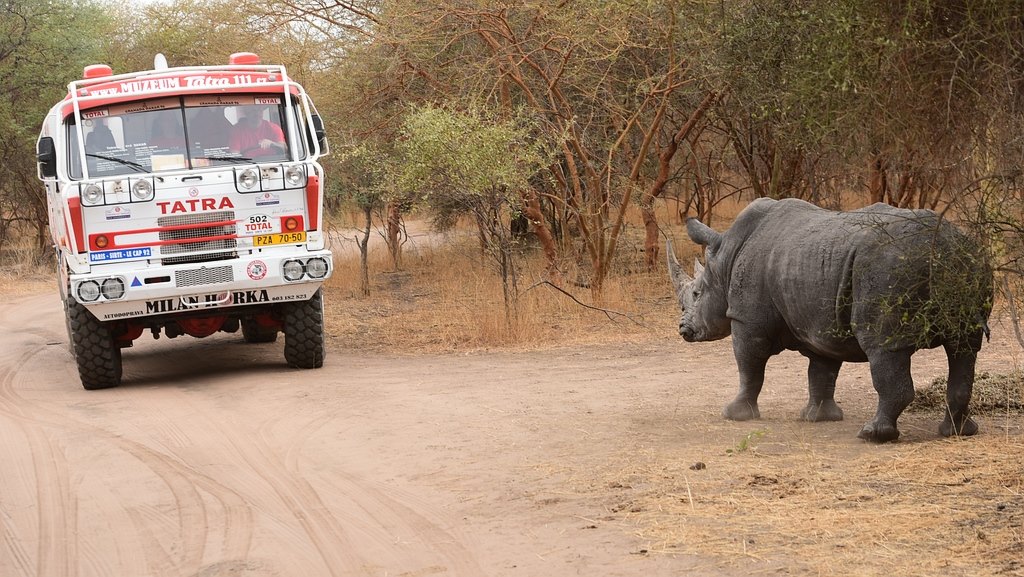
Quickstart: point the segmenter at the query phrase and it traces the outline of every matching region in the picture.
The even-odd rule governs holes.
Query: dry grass
[[[677,313],[668,277],[663,270],[650,273],[642,270],[642,253],[625,249],[616,274],[606,283],[600,304],[595,302],[590,290],[565,281],[560,287],[573,297],[541,283],[543,266],[536,251],[530,251],[522,258],[516,309],[509,322],[506,317],[500,276],[481,255],[474,238],[459,236],[422,243],[404,252],[403,267],[396,271],[383,247],[370,247],[371,295],[363,297],[360,290],[358,252],[341,250],[335,257],[335,271],[325,288],[329,336],[342,341],[347,349],[389,350],[403,353],[480,350],[492,348],[528,348],[637,339],[663,338],[673,334]],[[576,278],[577,271],[567,270],[566,279]],[[606,309],[607,313],[586,306]]]
[[[27,246],[8,246],[0,252],[0,293],[9,296],[37,293],[51,291],[56,294],[55,268],[50,260],[41,265],[39,258],[33,249]]]
[[[1019,415],[1024,411],[1024,373],[1016,372],[1009,374],[991,374],[987,372],[980,372],[976,376],[971,399],[971,412],[978,414],[999,414],[1009,411]],[[915,410],[942,410],[946,405],[946,377],[935,378],[929,386],[916,392],[915,400],[910,409]]]
[[[719,566],[732,566],[749,574],[853,575],[899,577],[940,575],[1024,575],[1024,441],[1019,437],[987,435],[971,439],[929,442],[918,445],[889,445],[847,454],[839,447],[781,443],[764,453],[753,447],[721,454],[696,467],[683,450],[676,452],[663,447],[623,456],[595,474],[592,470],[574,486],[577,493],[604,500],[611,514],[647,542],[647,553],[704,556]]]

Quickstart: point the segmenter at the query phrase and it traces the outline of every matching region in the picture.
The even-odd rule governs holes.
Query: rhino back
[[[845,213],[825,210],[799,200],[760,203],[751,219],[741,214],[725,236],[722,253],[732,258],[728,298],[728,317],[781,340],[777,348],[807,349],[831,358],[863,362],[869,349],[938,346],[944,337],[932,333],[923,338],[924,324],[942,325],[920,315],[961,315],[950,324],[962,326],[967,316],[976,318],[984,303],[973,303],[962,311],[923,311],[922,304],[930,300],[934,264],[939,260],[952,261],[953,276],[985,275],[970,259],[959,255],[967,250],[959,231],[929,211],[908,211],[881,204]]]

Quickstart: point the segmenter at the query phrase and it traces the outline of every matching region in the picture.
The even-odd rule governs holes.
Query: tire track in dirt
[[[473,553],[462,545],[459,538],[439,525],[439,519],[446,517],[425,501],[391,487],[382,490],[380,483],[373,483],[345,471],[333,470],[334,475],[344,482],[333,484],[365,514],[359,517],[350,517],[345,519],[360,529],[357,534],[371,536],[378,545],[386,546],[393,555],[398,556],[400,552],[395,548],[396,536],[388,527],[405,527],[431,549],[436,549],[450,563],[453,574],[468,577],[476,577],[484,574]],[[303,443],[292,441],[282,458],[269,449],[268,436],[268,424],[261,427],[259,434],[261,444],[293,477],[304,478],[300,464],[300,453]],[[298,438],[301,442],[311,437],[320,429],[333,420],[333,416],[327,415],[308,423],[299,433]],[[318,505],[323,507],[323,502],[316,490],[305,481],[303,491],[314,496]],[[415,566],[416,559],[406,559],[408,566]],[[440,568],[438,572],[447,572],[448,568]]]
[[[175,505],[172,510],[108,503],[100,508],[115,508],[134,544],[138,544],[144,564],[154,574],[204,574],[214,567],[259,567],[262,575],[273,572],[272,566],[250,558],[254,530],[253,507],[261,507],[259,490],[248,477],[271,488],[274,500],[289,511],[332,574],[376,574],[381,567],[368,551],[386,551],[389,560],[420,571],[449,571],[467,577],[485,574],[473,556],[447,528],[458,526],[423,501],[385,487],[372,487],[357,474],[345,473],[330,479],[306,478],[300,459],[304,442],[334,418],[330,413],[312,419],[285,435],[285,448],[276,452],[271,419],[258,427],[231,427],[220,414],[209,413],[182,388],[161,385],[162,402],[181,407],[191,415],[186,429],[172,417],[144,405],[152,400],[146,388],[127,387],[89,395],[103,400],[97,406],[120,402],[145,410],[147,418],[138,435],[100,426],[59,408],[82,393],[77,389],[52,403],[37,402],[22,393],[40,389],[32,384],[39,376],[26,367],[39,366],[57,367],[74,379],[74,364],[63,358],[63,348],[42,346],[63,340],[62,333],[39,329],[38,311],[45,308],[44,297],[32,297],[30,306],[0,308],[19,356],[0,352],[0,417],[6,416],[30,443],[38,465],[36,498],[40,503],[40,542],[34,569],[31,552],[14,551],[26,538],[26,527],[5,522],[6,546],[19,560],[16,575],[74,576],[80,567],[90,574],[117,575],[121,568],[88,538],[77,536],[76,505],[59,500],[44,504],[57,483],[64,500],[82,490],[67,479],[67,463],[59,448],[48,445],[47,430],[88,439],[91,444],[108,446],[136,460],[167,489]],[[217,455],[228,454],[241,466],[241,480],[216,481],[201,465],[189,461],[192,438],[215,439]],[[396,533],[415,536],[428,548],[433,564],[426,569],[422,549],[409,553],[396,540]],[[317,490],[328,490],[349,506],[331,509]],[[172,538],[155,534],[154,526],[177,526]],[[60,531],[50,528],[55,519],[63,519]],[[210,543],[222,545],[206,556]],[[148,368],[140,363],[143,383]],[[211,527],[220,528],[220,534],[210,535]],[[204,501],[204,497],[216,500],[216,505]],[[117,533],[105,537],[117,541]],[[66,378],[47,376],[52,381]]]
[[[484,574],[471,553],[459,545],[456,538],[439,527],[437,522],[419,512],[427,504],[420,502],[406,504],[378,490],[371,488],[356,476],[342,473],[345,483],[332,486],[351,507],[330,507],[299,467],[297,454],[307,439],[332,419],[332,415],[326,415],[307,423],[297,431],[283,457],[271,447],[269,428],[273,421],[266,422],[252,435],[243,436],[238,427],[220,427],[220,433],[234,448],[253,472],[269,486],[278,500],[290,511],[317,551],[330,575],[372,575],[377,568],[377,561],[360,552],[384,549],[390,556],[389,561],[403,561],[413,567],[418,559],[402,559],[402,549],[396,546],[395,536],[385,526],[408,526],[411,532],[424,536],[432,547],[443,545],[442,555],[452,564],[455,576],[474,577]]]
[[[18,575],[67,576],[77,574],[78,540],[68,536],[77,534],[75,490],[68,478],[66,458],[49,441],[45,428],[71,430],[93,439],[106,442],[133,456],[159,478],[171,493],[175,502],[181,555],[178,567],[201,568],[207,537],[207,509],[199,488],[221,503],[225,516],[223,541],[226,555],[242,557],[248,554],[252,536],[252,520],[248,505],[234,492],[174,458],[90,424],[76,420],[16,394],[15,382],[30,382],[35,375],[29,373],[35,357],[48,350],[40,345],[53,339],[55,334],[37,329],[19,330],[4,333],[18,336],[31,335],[38,339],[16,339],[23,350],[27,346],[30,350],[18,353],[0,353],[0,413],[16,424],[26,440],[33,463],[38,509],[38,542],[34,572],[28,554],[18,543],[24,530],[13,526],[14,521],[3,510],[5,541],[18,565]],[[141,540],[146,558],[158,560],[160,566],[175,565],[154,537]],[[131,511],[126,511],[135,521],[135,529],[146,532],[145,523],[138,523],[142,518]],[[102,574],[117,575],[97,566]],[[9,305],[0,308],[6,314],[13,307]],[[25,307],[21,310],[32,310],[38,307]],[[176,428],[171,423],[164,428]]]
[[[31,460],[31,474],[34,479],[37,498],[37,515],[38,539],[35,555],[36,574],[41,575],[63,577],[68,575],[67,555],[57,547],[73,547],[68,536],[68,512],[75,510],[66,464],[43,430],[39,427],[19,408],[18,399],[13,391],[13,383],[20,370],[3,368],[0,372],[0,414],[7,415],[13,423],[18,424]],[[0,356],[0,366],[28,367],[40,350],[17,351],[13,353],[6,353]],[[28,557],[24,550],[14,557],[24,560]],[[22,566],[26,574],[30,574],[30,568]],[[4,518],[9,518],[5,511]]]

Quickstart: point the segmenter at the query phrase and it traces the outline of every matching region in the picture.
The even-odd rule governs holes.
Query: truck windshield
[[[81,114],[87,164],[90,177],[102,177],[144,172],[157,172],[256,162],[286,161],[291,159],[290,145],[298,147],[298,158],[305,157],[303,139],[287,134],[286,110],[282,95],[195,95],[148,100],[83,110]],[[71,178],[82,178],[81,154],[74,114],[67,121]],[[292,125],[300,130],[302,115],[297,115]],[[293,103],[293,111],[299,110],[298,103]]]

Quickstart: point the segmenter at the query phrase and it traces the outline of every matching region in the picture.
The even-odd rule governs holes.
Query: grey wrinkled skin
[[[690,239],[705,247],[705,267],[696,261],[692,277],[685,272],[668,244],[669,271],[682,312],[678,332],[688,342],[711,341],[731,336],[740,375],[739,395],[723,410],[727,420],[759,419],[758,400],[768,359],[784,350],[796,350],[808,359],[808,401],[800,417],[809,421],[842,421],[843,413],[834,400],[836,381],[843,362],[868,362],[878,401],[876,416],[863,427],[858,436],[874,443],[898,439],[897,418],[915,397],[909,362],[914,351],[943,346],[948,360],[947,410],[938,431],[944,436],[976,434],[978,427],[968,414],[976,363],[992,302],[992,273],[980,251],[968,238],[932,211],[900,209],[881,204],[850,212],[831,212],[797,199],[758,199],[745,208],[728,231],[720,234],[692,217],[686,223]]]

